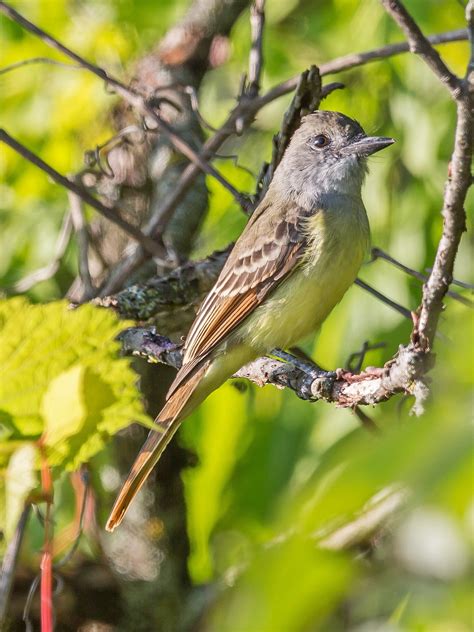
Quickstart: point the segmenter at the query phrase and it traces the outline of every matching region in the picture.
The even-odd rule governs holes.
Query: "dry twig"
[[[429,356],[413,354],[410,348],[401,347],[396,357],[390,361],[382,368],[372,367],[361,373],[356,374],[340,369],[336,371],[322,371],[316,366],[288,354],[284,356],[292,361],[277,359],[273,357],[262,357],[241,368],[233,377],[246,379],[260,386],[271,384],[279,388],[290,388],[301,399],[312,402],[322,400],[335,403],[341,407],[353,408],[359,405],[373,405],[389,399],[396,394],[404,393],[416,396],[422,401],[427,395],[426,388],[419,378],[432,366]],[[152,363],[164,363],[179,368],[181,361],[181,350],[169,339],[156,333],[155,328],[131,328],[121,333],[120,339],[127,354],[141,357]],[[281,357],[281,350],[275,350],[275,355]]]
[[[264,59],[263,58],[263,32],[265,20],[265,15],[264,10],[265,4],[265,0],[255,0],[251,7],[251,48],[249,58],[249,67],[248,84],[245,91],[248,98],[254,98],[259,94],[260,86],[260,82]]]

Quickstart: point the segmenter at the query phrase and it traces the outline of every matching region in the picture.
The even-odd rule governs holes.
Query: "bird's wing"
[[[204,301],[186,339],[183,366],[169,390],[168,397],[172,394],[186,376],[252,312],[264,299],[294,268],[300,259],[304,249],[305,235],[299,224],[305,215],[296,207],[272,222],[272,216],[265,222],[263,213],[241,236],[238,251],[234,248],[215,285]]]
[[[119,524],[132,501],[180,424],[182,412],[210,363],[209,353],[232,332],[237,325],[248,316],[297,264],[304,249],[305,233],[298,224],[304,216],[297,207],[287,210],[284,217],[279,217],[276,209],[270,209],[267,215],[261,207],[257,210],[258,216],[252,218],[239,240],[239,251],[233,250],[215,285],[205,300],[192,326],[186,342],[184,362],[168,392],[166,404],[155,421],[158,432],[151,432],[135,462],[117,498],[106,526],[111,531]]]

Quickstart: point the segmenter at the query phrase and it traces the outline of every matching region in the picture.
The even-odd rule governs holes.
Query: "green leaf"
[[[45,445],[49,446],[59,442],[76,433],[81,429],[87,415],[87,411],[83,398],[83,387],[85,367],[79,364],[65,371],[52,380],[42,399],[41,411],[44,422],[43,438]]]
[[[43,436],[49,464],[64,469],[74,469],[104,447],[112,435],[133,421],[139,421],[149,426],[151,421],[144,411],[140,395],[135,385],[138,376],[131,369],[129,360],[118,356],[119,344],[115,338],[126,324],[108,311],[87,304],[72,311],[64,300],[43,305],[31,305],[25,299],[16,299],[0,302],[0,423],[5,440],[0,440],[0,454],[9,454],[8,444],[12,442],[31,441]]]

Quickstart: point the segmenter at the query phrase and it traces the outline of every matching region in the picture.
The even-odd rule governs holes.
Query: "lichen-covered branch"
[[[152,278],[145,282],[135,284],[126,288],[117,294],[93,300],[96,305],[113,309],[120,317],[140,321],[152,321],[158,330],[170,335],[175,334],[179,336],[186,332],[195,316],[197,309],[203,298],[213,286],[230,252],[231,245],[225,250],[214,253],[202,261],[190,262],[178,268],[167,276]]]
[[[341,369],[331,372],[323,371],[317,366],[293,356],[290,361],[268,356],[259,358],[241,368],[233,377],[248,380],[261,387],[270,384],[279,388],[290,388],[301,399],[314,402],[321,400],[335,403],[341,407],[353,408],[359,405],[374,405],[387,400],[398,393],[413,395],[416,401],[414,411],[420,413],[428,392],[423,377],[432,365],[432,357],[411,344],[406,347],[401,346],[396,356],[381,368],[371,368],[357,374]],[[179,369],[181,363],[181,349],[169,339],[156,333],[155,328],[141,328],[135,327],[123,331],[120,337],[124,353],[144,358],[151,363],[164,363]],[[285,358],[292,357],[285,353]]]

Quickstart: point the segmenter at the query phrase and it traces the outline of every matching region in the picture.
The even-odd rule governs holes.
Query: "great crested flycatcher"
[[[367,136],[357,122],[337,112],[317,111],[305,117],[293,136],[266,194],[253,214],[233,249],[218,279],[201,306],[185,342],[183,364],[168,392],[165,404],[155,421],[157,429],[150,432],[117,498],[106,526],[110,532],[120,523],[130,504],[181,423],[206,397],[245,364],[277,347],[287,348],[318,328],[355,279],[369,246],[369,224],[360,191],[367,171],[367,157],[393,143],[393,138]]]

